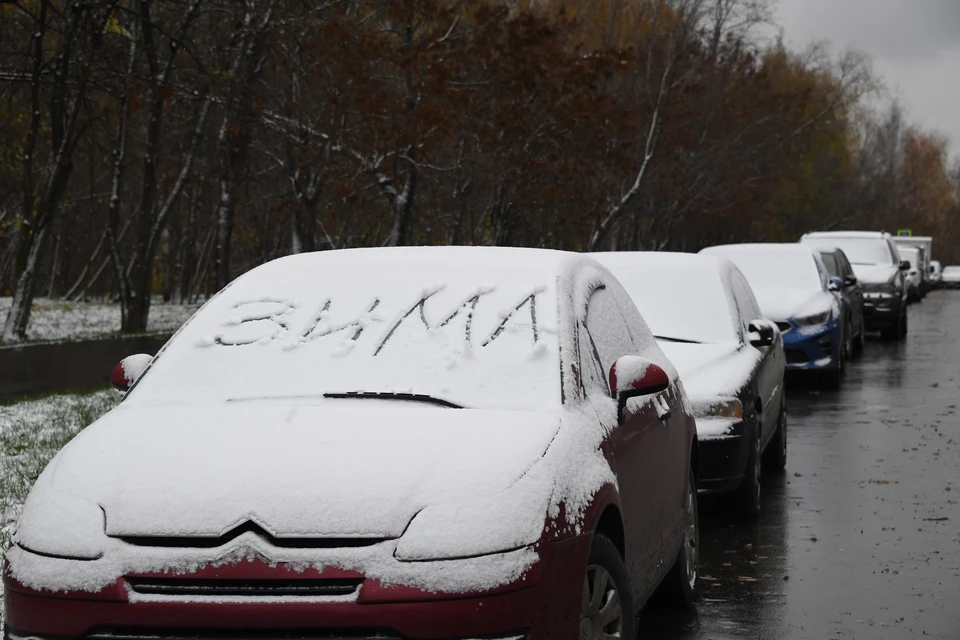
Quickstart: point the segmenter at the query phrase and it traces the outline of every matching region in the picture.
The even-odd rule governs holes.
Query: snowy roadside
[[[28,492],[50,459],[80,431],[113,407],[120,397],[111,389],[84,394],[59,394],[0,406],[0,549],[6,550],[12,530]]]
[[[120,305],[106,302],[69,302],[47,299],[35,299],[27,332],[27,340],[32,341],[47,341],[76,340],[111,335],[119,332],[121,323]],[[155,300],[151,306],[148,329],[152,332],[174,332],[198,309],[200,305],[174,305]],[[11,306],[11,297],[0,297],[0,318],[5,318]]]

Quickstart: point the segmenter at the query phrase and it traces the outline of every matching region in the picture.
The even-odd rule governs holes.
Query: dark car
[[[868,331],[880,331],[885,339],[900,341],[906,337],[908,329],[907,309],[908,305],[908,289],[906,275],[910,268],[910,263],[902,259],[891,234],[883,232],[855,231],[807,233],[800,242],[818,248],[839,248],[843,250],[863,287],[865,325]]]
[[[785,352],[777,325],[765,319],[748,281],[735,265],[724,259],[702,255],[653,252],[624,252],[593,254],[616,275],[633,298],[662,349],[678,369],[693,408],[700,445],[700,493],[728,494],[733,507],[748,515],[759,514],[762,467],[782,470],[786,464],[787,430],[784,389]]]
[[[620,283],[597,262],[578,254],[523,249],[417,247],[309,252],[267,263],[236,279],[193,316],[155,358],[128,358],[112,380],[127,391],[122,402],[64,448],[38,479],[27,500],[5,559],[5,625],[9,638],[394,638],[409,640],[448,638],[634,638],[634,616],[656,588],[676,602],[690,602],[697,580],[696,427],[680,380]]]
[[[831,287],[839,296],[841,300],[844,326],[843,334],[847,337],[847,357],[862,351],[865,341],[864,299],[863,288],[843,250],[838,248],[820,248],[819,252],[827,272]]]

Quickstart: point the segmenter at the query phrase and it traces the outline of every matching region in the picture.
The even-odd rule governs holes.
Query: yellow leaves
[[[110,16],[104,28],[104,34],[118,35],[128,39],[132,39],[132,34],[117,20],[115,16]]]

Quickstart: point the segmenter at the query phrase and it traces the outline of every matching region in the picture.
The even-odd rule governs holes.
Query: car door
[[[863,301],[863,288],[854,274],[852,266],[842,251],[838,251],[836,255],[841,274],[840,276],[844,283],[844,294],[852,317],[851,328],[854,335],[860,336],[864,330]]]
[[[660,551],[670,527],[667,502],[673,489],[671,477],[677,473],[671,452],[671,432],[660,420],[656,404],[637,399],[629,401],[624,421],[612,429],[605,452],[617,476],[625,534],[628,573],[634,579],[657,573],[658,563],[662,562]],[[618,358],[624,355],[639,355],[626,319],[614,293],[604,284],[595,285],[589,294],[585,321],[578,324],[581,379],[585,394],[601,393],[610,398],[608,372]]]
[[[744,348],[759,351],[760,364],[755,373],[755,384],[762,408],[762,441],[766,442],[772,435],[775,430],[784,392],[783,381],[785,365],[782,344],[778,339],[774,346],[757,349],[744,340]],[[763,315],[750,286],[743,275],[736,268],[732,268],[729,274],[729,285],[743,324],[747,325],[754,320],[762,319]]]

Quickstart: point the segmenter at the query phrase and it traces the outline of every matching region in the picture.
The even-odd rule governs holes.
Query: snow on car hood
[[[586,407],[554,413],[451,409],[405,405],[392,401],[330,400],[317,407],[242,403],[215,411],[194,408],[116,409],[81,434],[54,459],[38,480],[25,505],[7,558],[11,575],[27,587],[44,590],[97,592],[129,573],[184,572],[256,558],[307,568],[335,567],[358,572],[385,585],[400,584],[435,592],[472,593],[516,582],[539,559],[535,548],[547,519],[563,518],[576,531],[582,530],[582,518],[595,493],[606,484],[616,487],[616,479],[599,446],[616,421],[616,403],[608,397],[592,396]],[[269,533],[282,537],[387,537],[372,546],[323,549],[278,547],[248,531],[214,549],[131,545],[114,536],[217,536],[251,520]],[[368,402],[378,405],[367,408],[349,404]]]
[[[463,410],[410,406],[388,401],[326,400],[323,407],[237,403],[214,412],[194,408],[116,409],[76,440],[55,463],[26,506],[18,534],[38,551],[67,552],[56,548],[57,518],[41,507],[51,494],[66,494],[103,509],[108,536],[160,536],[217,537],[250,520],[277,537],[399,537],[417,512],[440,501],[468,501],[471,495],[500,490],[515,482],[544,452],[559,426],[557,416],[520,412]]]
[[[897,265],[880,265],[858,264],[852,264],[853,271],[860,282],[864,284],[883,284],[891,281],[899,270]]]
[[[764,315],[771,321],[780,322],[803,315],[808,311],[812,313],[828,309],[832,296],[826,292],[819,290],[793,289],[754,288],[754,293]]]
[[[721,397],[735,396],[743,387],[749,379],[759,357],[759,353],[733,342],[710,344],[687,344],[663,342],[660,347],[677,368],[686,390],[693,405]]]

